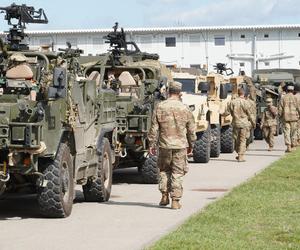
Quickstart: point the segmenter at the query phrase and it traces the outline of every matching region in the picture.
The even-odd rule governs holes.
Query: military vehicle
[[[199,92],[198,87],[201,83],[206,83],[206,76],[196,75],[191,74],[186,72],[172,72],[173,78],[174,80],[182,83],[182,99],[183,103],[189,107],[193,114],[195,120],[197,140],[194,147],[193,154],[193,158],[195,162],[200,163],[205,163],[209,162],[211,153],[211,139],[210,126],[209,113],[208,100],[208,96],[207,91]]]
[[[29,50],[28,45],[24,43],[26,23],[47,23],[48,19],[42,8],[37,11],[33,7],[13,4],[0,10],[6,13],[5,18],[12,27],[7,36],[7,42],[0,41],[0,191],[2,197],[13,193],[24,194],[37,194],[38,203],[42,214],[47,217],[63,218],[71,214],[76,184],[83,185],[83,193],[86,201],[103,202],[109,200],[112,182],[112,167],[115,160],[113,146],[116,124],[116,94],[111,90],[102,89],[95,78],[84,78],[77,58],[82,51],[73,48],[68,43],[68,48],[57,52],[43,53]]]
[[[147,135],[151,125],[152,114],[155,103],[165,98],[166,84],[171,78],[170,71],[158,61],[159,57],[157,54],[152,54],[141,52],[135,42],[127,42],[124,30],[119,31],[117,22],[113,29],[115,30],[105,37],[110,45],[111,49],[108,53],[101,55],[101,59],[94,63],[89,63],[85,70],[85,74],[89,75],[95,72],[99,74],[99,78],[102,85],[117,92],[117,116],[116,147],[115,151],[116,155],[116,168],[138,167],[143,179],[143,183],[157,183],[159,174],[156,162],[156,157],[149,156],[148,151],[148,147]]]
[[[260,71],[255,71],[254,77],[255,81],[256,90],[257,96],[257,118],[256,127],[254,131],[254,136],[256,140],[263,140],[263,133],[261,127],[261,121],[263,112],[267,106],[265,101],[268,97],[272,98],[275,106],[279,106],[278,105],[280,101],[281,95],[285,90],[285,87],[290,84],[294,84],[294,76],[292,73],[281,71],[276,72]],[[282,134],[282,126],[281,122],[278,117],[278,125],[276,131],[276,135]]]
[[[232,135],[232,128],[231,126],[232,116],[222,116],[221,113],[225,111],[226,106],[231,99],[231,85],[223,76],[223,70],[226,70],[228,75],[231,75],[230,69],[225,68],[224,63],[220,72],[220,64],[216,65],[217,73],[211,73],[205,76],[199,75],[194,75],[184,72],[180,73],[174,72],[172,77],[183,84],[183,90],[182,99],[185,104],[189,106],[193,113],[195,119],[197,139],[193,152],[194,162],[207,163],[211,157],[219,157],[221,151],[224,153],[232,153],[234,149]]]

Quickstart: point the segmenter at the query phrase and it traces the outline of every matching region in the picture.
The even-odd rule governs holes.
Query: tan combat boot
[[[287,148],[285,152],[288,153],[292,152],[292,150],[291,145],[287,145]]]
[[[160,202],[159,205],[160,206],[166,206],[170,203],[169,198],[169,193],[165,192],[166,193],[162,193],[162,197]]]
[[[178,199],[172,199],[172,202],[171,209],[181,209],[182,205],[181,207],[181,204],[180,204]]]
[[[240,162],[245,162],[244,155],[242,154],[238,154],[240,155],[236,158],[238,158],[237,161]]]
[[[268,152],[269,151],[273,151],[273,146],[269,146]]]

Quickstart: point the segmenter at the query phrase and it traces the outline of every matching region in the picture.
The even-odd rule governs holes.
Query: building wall
[[[150,53],[158,53],[162,62],[168,65],[175,65],[178,67],[187,67],[201,65],[201,67],[208,67],[209,72],[213,70],[213,65],[219,62],[226,63],[228,67],[232,67],[236,74],[241,70],[245,70],[250,75],[254,69],[283,68],[288,68],[299,69],[300,55],[300,28],[288,29],[280,28],[269,28],[256,30],[247,28],[231,29],[220,29],[184,31],[185,30],[157,31],[146,31],[129,32],[128,39],[136,42],[142,51],[146,51]],[[59,33],[52,32],[40,34],[30,34],[29,37],[30,44],[33,48],[37,48],[41,45],[54,43],[54,50],[65,47],[67,41],[71,42],[74,47],[78,47],[84,50],[86,55],[91,54],[100,54],[107,51],[108,47],[103,38],[106,32],[82,32],[78,33],[74,32]],[[175,46],[169,47],[166,46],[166,39],[171,39],[171,44],[175,37],[176,41]],[[216,41],[221,44],[216,44]]]

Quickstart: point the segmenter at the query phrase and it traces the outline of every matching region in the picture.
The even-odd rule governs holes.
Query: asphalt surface
[[[14,197],[7,200],[0,200],[0,250],[38,249],[45,250],[108,249],[142,249],[172,230],[190,216],[208,204],[215,201],[236,186],[253,176],[266,167],[272,162],[280,158],[284,153],[283,138],[279,137],[276,141],[275,150],[271,152],[266,151],[266,144],[262,141],[256,141],[251,145],[246,157],[247,163],[237,163],[232,154],[223,154],[217,159],[213,159],[207,164],[189,164],[190,170],[184,181],[184,197],[182,201],[183,206],[182,210],[172,210],[168,208],[161,208],[157,205],[160,199],[160,194],[157,189],[157,185],[146,185],[140,184],[141,181],[136,169],[122,170],[115,173],[112,195],[109,202],[100,204],[84,202],[81,188],[78,187],[77,196],[71,216],[66,219],[45,219],[39,217],[37,204],[35,198],[31,196],[26,198]]]

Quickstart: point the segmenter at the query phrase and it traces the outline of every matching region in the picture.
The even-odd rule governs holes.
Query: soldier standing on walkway
[[[256,122],[253,115],[251,113],[251,106],[249,102],[245,98],[245,92],[243,88],[239,88],[238,93],[238,97],[231,101],[228,106],[225,115],[230,114],[233,118],[232,123],[233,129],[233,133],[235,145],[235,150],[238,155],[236,158],[238,162],[244,162],[244,155],[246,151],[246,142],[249,135],[249,128],[255,128]]]
[[[296,97],[299,109],[300,109],[300,83],[296,83],[295,86],[295,93],[296,91],[295,97]],[[298,120],[297,131],[297,143],[299,147],[300,145],[300,120]]]
[[[169,193],[172,199],[171,209],[180,209],[181,205],[179,202],[182,196],[183,190],[182,186],[183,176],[188,172],[187,163],[187,154],[192,153],[193,144],[196,139],[195,132],[195,124],[193,115],[190,111],[180,100],[180,95],[182,87],[182,84],[177,82],[171,82],[169,85],[169,98],[165,101],[160,102],[155,109],[152,120],[152,125],[149,132],[148,137],[150,145],[150,154],[155,155],[158,153],[158,166],[160,170],[160,174],[159,189],[162,194],[162,198],[159,204],[161,206],[167,206],[169,203]],[[155,151],[158,145],[158,152]]]
[[[255,102],[256,102],[256,89],[253,82],[251,77],[248,77],[245,73],[245,71],[241,71],[240,74],[243,78],[244,82],[246,83],[250,93],[249,94],[249,98]]]
[[[261,126],[261,128],[263,131],[264,138],[269,146],[269,147],[268,151],[272,151],[274,147],[274,137],[276,132],[277,126],[277,119],[278,113],[277,109],[273,104],[273,99],[271,98],[267,98],[266,101],[267,106],[264,111],[262,115]]]
[[[291,152],[293,148],[297,147],[297,129],[299,117],[300,112],[297,100],[293,93],[294,91],[294,86],[290,85],[288,86],[287,87],[287,93],[281,99],[279,105],[279,116],[282,121],[283,125],[284,136],[285,140],[285,144],[287,148],[286,152]]]

